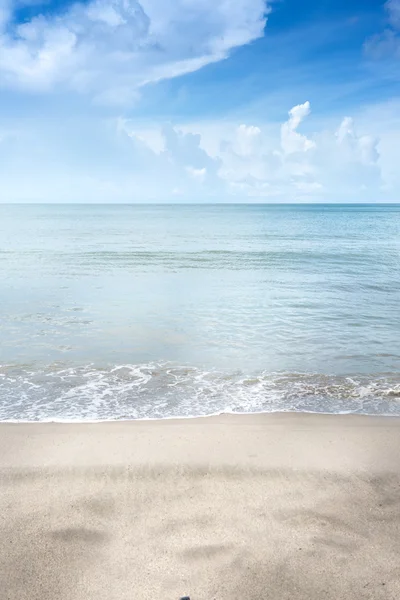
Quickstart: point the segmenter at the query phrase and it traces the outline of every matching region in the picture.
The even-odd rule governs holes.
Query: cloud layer
[[[293,107],[284,123],[226,124],[223,130],[217,128],[219,124],[208,123],[208,127],[164,124],[143,129],[138,122],[123,119],[104,121],[94,120],[59,122],[19,123],[12,128],[0,132],[0,174],[2,182],[1,201],[108,202],[145,202],[149,201],[220,202],[234,201],[295,202],[325,201],[330,202],[372,201],[389,201],[398,199],[395,194],[400,190],[397,168],[393,168],[391,139],[397,140],[400,134],[392,129],[383,146],[379,138],[364,131],[360,132],[352,118],[345,117],[330,128],[310,130],[310,104],[306,102]],[[301,131],[307,127],[307,134]]]
[[[45,91],[65,89],[92,95],[98,102],[117,104],[131,104],[143,85],[195,71],[206,65],[226,58],[232,49],[249,43],[263,35],[268,9],[266,0],[93,0],[87,3],[72,3],[62,12],[55,14],[46,10],[46,4],[27,22],[19,23],[15,21],[16,10],[22,5],[11,0],[0,0],[0,85],[26,90]]]

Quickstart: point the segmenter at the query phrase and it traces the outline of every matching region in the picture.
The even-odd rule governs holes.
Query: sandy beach
[[[140,600],[156,598],[176,600],[187,594],[194,600],[322,600],[398,599],[400,595],[400,418],[277,414],[273,415],[228,416],[183,420],[86,424],[0,424],[0,597],[5,600]]]

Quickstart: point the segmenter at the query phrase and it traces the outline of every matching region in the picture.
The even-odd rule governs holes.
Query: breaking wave
[[[76,421],[181,418],[224,413],[289,412],[353,413],[391,415],[400,415],[400,376],[393,374],[339,376],[307,373],[269,372],[265,371],[249,374],[237,371],[231,373],[165,363],[150,363],[141,365],[81,366],[55,364],[42,367],[31,365],[0,365],[0,421]]]

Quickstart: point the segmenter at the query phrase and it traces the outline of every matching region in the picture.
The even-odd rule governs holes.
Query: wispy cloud
[[[400,0],[387,0],[384,5],[386,13],[386,25],[383,31],[374,35],[367,40],[365,44],[365,50],[368,55],[375,59],[390,57],[400,58]]]
[[[137,0],[93,0],[88,3],[71,3],[64,12],[38,14],[25,23],[15,22],[14,14],[17,4],[9,0],[0,0],[0,85],[21,89],[47,91],[64,89],[92,95],[99,103],[126,104],[134,102],[140,88],[147,83],[175,77],[198,70],[206,65],[226,58],[234,48],[250,43],[263,35],[268,7],[266,0]]]
[[[397,29],[400,29],[400,4],[399,0],[387,0],[385,7],[388,13],[391,25]]]

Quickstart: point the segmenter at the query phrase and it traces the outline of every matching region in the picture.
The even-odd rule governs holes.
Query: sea
[[[75,205],[2,205],[0,209],[0,421],[86,421],[179,418],[225,413],[298,412],[400,415],[400,205],[361,204],[299,205]]]

